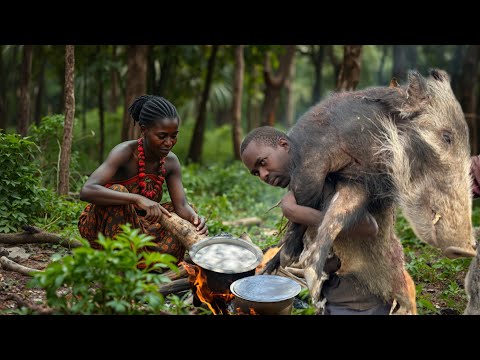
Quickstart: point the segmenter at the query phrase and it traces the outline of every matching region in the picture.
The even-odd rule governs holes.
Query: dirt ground
[[[45,303],[45,291],[42,289],[28,288],[27,284],[32,277],[24,275],[14,271],[10,271],[0,266],[0,314],[4,314],[15,313],[11,310],[17,309],[18,305],[15,300],[9,299],[12,295],[16,295],[22,299],[27,304],[41,306]],[[5,245],[1,245],[1,248],[7,249],[15,247],[23,248],[28,256],[28,258],[24,259],[18,257],[10,259],[21,265],[38,270],[43,270],[48,264],[52,255],[59,252],[64,253],[66,250],[61,249],[57,246],[46,244],[27,244],[13,246]]]
[[[32,277],[2,268],[0,264],[0,314],[25,314],[25,311],[17,312],[20,307],[16,300],[12,299],[12,295],[16,296],[24,302],[26,306],[33,308],[44,308],[46,302],[44,289],[31,288],[26,285]],[[16,245],[24,250],[28,258],[10,258],[17,263],[34,269],[43,270],[51,260],[51,256],[56,253],[67,254],[69,250],[57,245],[45,244],[27,244],[25,245]],[[448,307],[445,301],[442,297],[445,285],[441,284],[432,283],[424,286],[423,291],[424,296],[426,295],[441,315],[460,315],[459,311]],[[463,288],[463,281],[466,274],[463,272],[457,274],[457,282],[459,286]],[[9,249],[15,246],[4,245],[0,245],[0,248]],[[417,293],[417,307],[419,297]]]

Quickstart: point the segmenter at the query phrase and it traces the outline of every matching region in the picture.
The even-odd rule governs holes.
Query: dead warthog
[[[308,231],[303,242],[305,228],[292,223],[284,239],[284,245],[280,253],[281,266],[287,266],[299,259],[304,261],[307,281],[314,301],[320,298],[320,280],[325,261],[332,244],[342,263],[339,273],[351,275],[372,292],[388,300],[395,299],[407,309],[413,306],[408,298],[403,272],[403,252],[400,242],[394,233],[395,209],[399,206],[418,237],[423,241],[442,250],[443,254],[449,258],[474,256],[471,211],[470,149],[467,124],[461,108],[452,91],[448,74],[440,70],[432,70],[427,79],[411,70],[407,85],[395,87],[376,87],[358,91],[334,94],[307,111],[287,134],[292,142],[293,169],[290,186],[299,204],[325,210],[324,220],[316,232]],[[373,214],[380,226],[376,241],[352,243],[349,239],[337,239],[338,234],[357,220],[366,210]],[[327,175],[337,184],[336,194],[328,204],[323,204],[322,191]],[[268,266],[269,271],[279,264],[272,261]]]

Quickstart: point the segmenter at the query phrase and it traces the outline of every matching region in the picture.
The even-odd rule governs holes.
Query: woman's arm
[[[100,206],[109,206],[134,204],[140,208],[146,210],[145,220],[158,222],[162,214],[171,214],[157,202],[151,200],[139,194],[127,193],[120,192],[109,189],[104,186],[110,181],[121,167],[126,167],[133,155],[133,151],[125,141],[113,148],[106,160],[93,172],[83,187],[80,193],[80,199]]]
[[[104,185],[108,183],[122,166],[125,166],[129,161],[133,154],[127,143],[121,143],[112,149],[106,160],[92,173],[84,185],[80,192],[80,199],[97,205],[102,205],[106,206],[117,205],[135,204],[138,200],[139,195],[127,193],[122,193],[108,189]]]
[[[188,204],[183,186],[181,173],[181,169],[179,161],[176,155],[170,152],[169,157],[169,167],[166,176],[166,182],[171,199],[176,212],[179,216],[196,226],[196,230],[201,234],[208,235],[208,229],[205,222],[205,219],[197,214],[192,207]]]
[[[282,199],[280,204],[284,216],[292,222],[309,226],[319,226],[323,220],[324,212],[313,208],[303,206],[297,204],[296,199],[292,191],[289,191]],[[373,216],[368,212],[363,219],[342,235],[352,237],[367,237],[376,236],[378,232],[378,225]]]

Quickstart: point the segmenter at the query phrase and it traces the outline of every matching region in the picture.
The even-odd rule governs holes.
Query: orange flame
[[[219,299],[226,303],[230,302],[235,297],[228,289],[226,293],[215,293],[209,289],[206,276],[200,267],[195,265],[184,262],[179,263],[183,265],[187,272],[188,273],[189,281],[195,289],[195,293],[198,299],[203,303],[205,303],[214,315],[223,314],[223,310],[216,302],[217,299]]]

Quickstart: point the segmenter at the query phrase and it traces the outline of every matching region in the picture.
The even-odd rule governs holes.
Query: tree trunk
[[[474,156],[479,153],[477,115],[476,111],[477,105],[476,103],[477,99],[477,83],[478,75],[479,45],[470,45],[467,50],[462,66],[463,72],[459,89],[461,89],[459,102],[462,106],[469,129],[471,152]]]
[[[4,83],[5,75],[4,65],[3,58],[3,45],[0,45],[0,79],[2,79],[2,81],[0,81],[0,132],[5,132],[7,120],[6,119],[7,116],[5,106],[6,103],[5,98],[5,90],[6,88]]]
[[[290,65],[288,76],[285,83],[286,93],[286,111],[285,109],[286,117],[286,122],[288,127],[292,126],[294,122],[295,113],[294,104],[294,99],[293,84],[295,77],[295,56]]]
[[[287,45],[285,54],[280,57],[280,63],[278,73],[274,76],[272,72],[269,53],[266,53],[264,67],[264,78],[266,87],[264,101],[262,109],[262,125],[274,126],[275,122],[275,114],[279,104],[280,92],[285,83],[287,77],[288,77],[290,66],[294,58],[296,46],[294,45]]]
[[[149,94],[157,94],[155,90],[156,86],[156,75],[155,64],[154,49],[155,45],[149,45],[149,48],[147,58],[147,89],[146,93]]]
[[[351,91],[355,90],[358,84],[360,79],[361,61],[361,55],[362,45],[344,45],[344,54],[343,63],[339,75],[337,82],[336,91]]]
[[[393,45],[393,72],[392,76],[402,81],[407,81],[407,71],[416,67],[417,58],[416,53],[416,45]]]
[[[387,82],[383,75],[384,71],[385,62],[388,54],[388,50],[389,46],[383,44],[382,49],[382,54],[379,67],[377,74],[377,81],[379,86],[384,86],[388,83]]]
[[[97,72],[98,90],[98,100],[99,122],[100,133],[99,154],[99,165],[104,161],[104,155],[105,133],[105,125],[104,112],[105,114],[104,105],[104,96],[103,94],[104,90],[102,72],[103,74],[103,58],[101,55],[99,59],[99,64]],[[101,49],[98,45],[98,51],[100,55]]]
[[[317,48],[314,44],[311,47],[311,55],[312,63],[314,66],[314,83],[312,93],[312,99],[311,101],[312,105],[317,103],[320,101],[321,95],[322,75],[324,59],[325,59],[325,45],[320,45],[317,52],[316,50]]]
[[[244,45],[238,45],[235,49],[235,62],[234,79],[232,109],[232,120],[233,142],[233,147],[234,157],[236,160],[240,160],[240,145],[242,137],[241,116],[241,110],[243,89],[244,75],[244,70],[245,66],[244,61]]]
[[[45,72],[47,59],[44,54],[41,53],[39,54],[44,57],[42,58],[40,68],[37,80],[38,91],[36,95],[35,110],[35,116],[34,120],[36,125],[39,126],[43,115],[42,110],[43,100],[44,96],[45,80]]]
[[[135,127],[132,119],[127,109],[136,98],[146,93],[147,85],[147,58],[149,46],[147,45],[127,45],[127,69],[125,93],[125,100],[123,124],[121,137],[121,141],[131,140],[139,137],[140,132],[139,127]]]
[[[67,195],[69,190],[69,171],[71,152],[75,106],[74,89],[74,66],[75,62],[74,51],[74,45],[66,45],[65,62],[65,115],[63,139],[62,143],[60,159],[58,193],[60,195]]]
[[[216,57],[219,45],[213,45],[210,56],[208,60],[207,71],[205,83],[199,107],[199,111],[197,119],[195,125],[194,131],[189,151],[187,158],[187,162],[191,162],[198,163],[201,158],[203,143],[204,131],[206,120],[206,108],[211,86],[215,65]]]
[[[259,115],[260,107],[258,102],[256,99],[256,95],[260,92],[258,83],[256,79],[258,75],[258,68],[255,64],[251,65],[249,81],[250,86],[251,90],[247,92],[247,132],[249,132],[253,129],[259,127]]]
[[[167,45],[162,48],[162,57],[163,61],[161,62],[160,71],[160,77],[157,84],[156,88],[158,94],[162,96],[166,93],[169,88],[170,80],[175,73],[175,70],[177,62],[177,45]]]
[[[112,61],[114,65],[112,66],[111,71],[111,89],[109,103],[110,111],[112,112],[116,112],[118,105],[118,96],[119,90],[118,92],[119,84],[119,76],[118,71],[116,68],[117,57],[116,55],[117,45],[113,45],[112,48]]]
[[[325,48],[326,54],[327,54],[334,69],[334,78],[336,82],[339,77],[340,73],[342,65],[342,64],[339,60],[335,55],[333,45],[325,45],[326,49]]]
[[[462,66],[464,59],[467,48],[468,50],[468,45],[457,45],[454,52],[454,56],[452,60],[452,70],[453,71],[449,72],[451,80],[451,86],[454,93],[459,100],[461,91],[460,85],[461,83],[461,79],[463,72]]]
[[[87,70],[87,65],[83,65],[85,66],[82,79],[83,79],[82,84],[82,90],[83,94],[82,99],[82,112],[83,110],[82,117],[82,131],[83,135],[86,135],[87,127],[87,122],[86,118],[87,114],[87,81],[88,77]]]
[[[24,45],[23,52],[23,57],[21,74],[20,87],[20,102],[18,118],[18,124],[17,131],[21,136],[26,136],[29,124],[30,116],[30,86],[31,74],[33,45]]]

